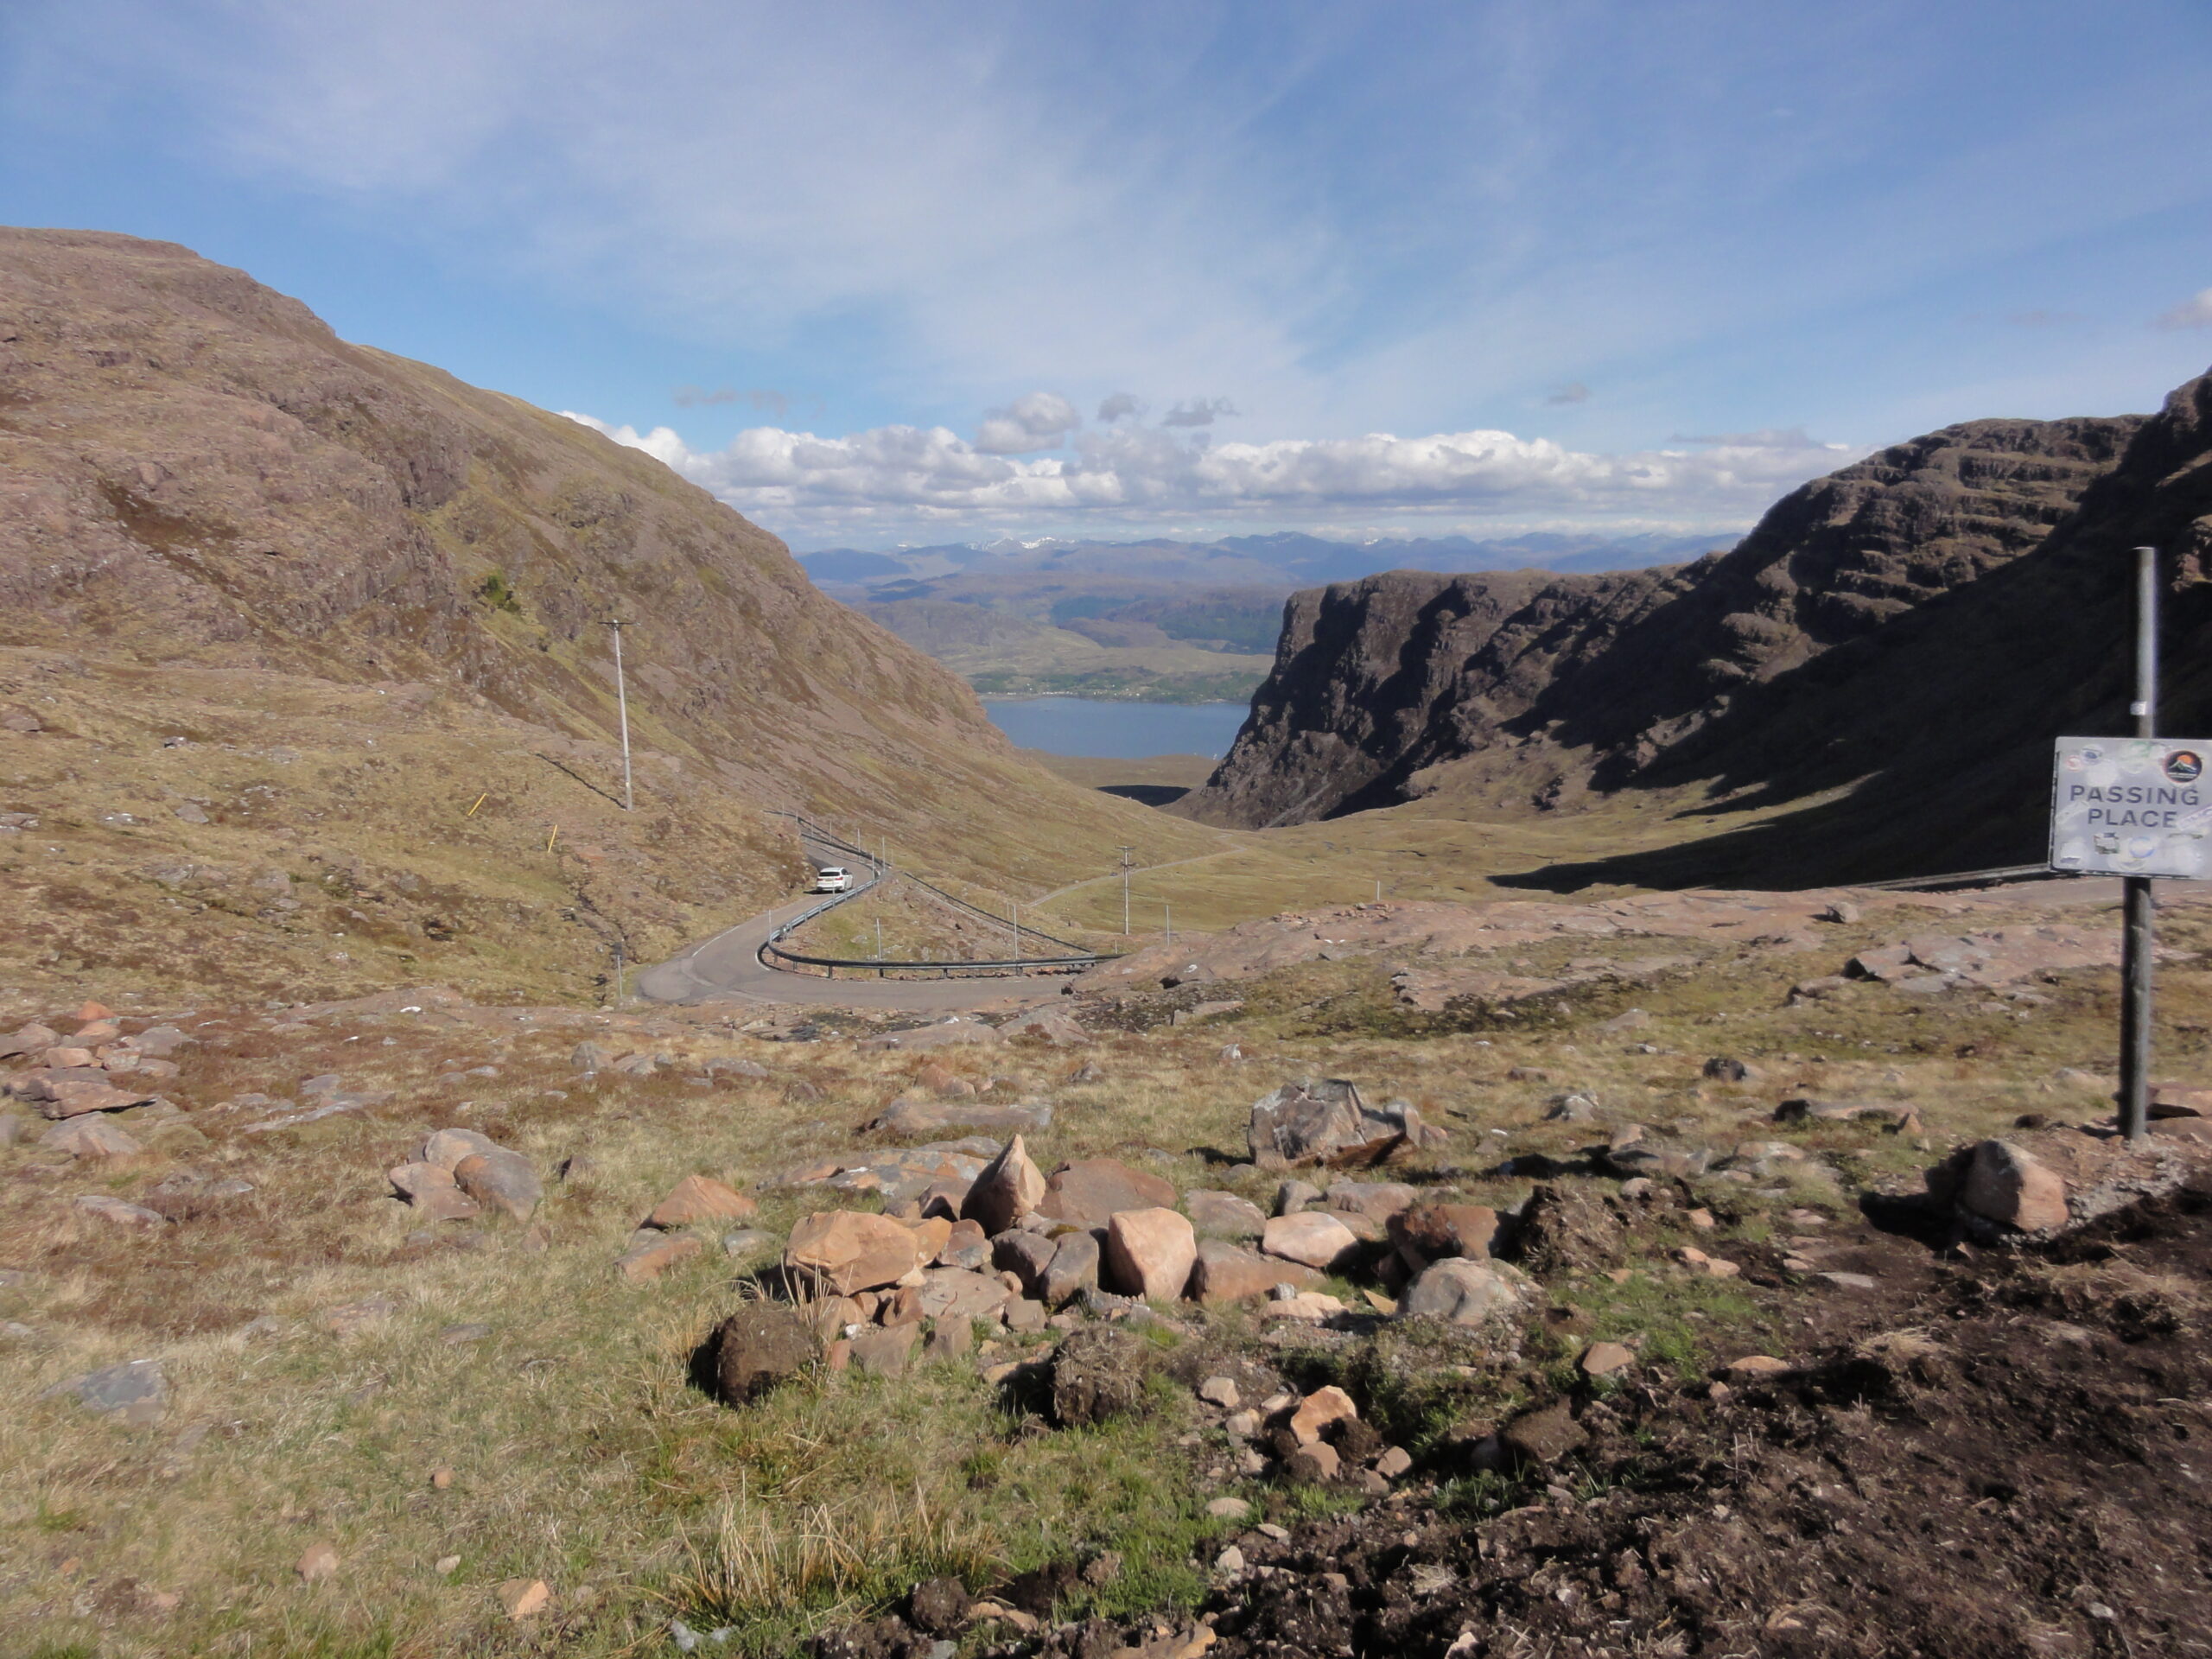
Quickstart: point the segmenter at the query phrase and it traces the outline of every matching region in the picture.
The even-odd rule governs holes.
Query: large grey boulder
[[[1529,1304],[1529,1292],[1527,1279],[1510,1266],[1495,1262],[1452,1257],[1434,1262],[1413,1281],[1397,1303],[1400,1318],[1431,1318],[1459,1325],[1478,1325],[1516,1313]]]

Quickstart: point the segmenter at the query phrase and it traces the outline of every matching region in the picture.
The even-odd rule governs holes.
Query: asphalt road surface
[[[820,901],[819,895],[809,895],[747,920],[637,976],[638,993],[652,1001],[688,1005],[730,1000],[927,1013],[960,1012],[988,1005],[1038,1001],[1057,995],[1066,979],[1060,976],[997,976],[938,980],[878,978],[855,971],[835,979],[772,969],[760,960],[760,949],[776,930]],[[840,862],[861,875],[868,868],[833,849],[807,842],[805,850],[818,868]]]

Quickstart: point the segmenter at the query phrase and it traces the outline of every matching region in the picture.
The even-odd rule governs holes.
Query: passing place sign
[[[2212,745],[2205,740],[2059,737],[2056,742],[2050,861],[2052,869],[2070,872],[2212,879],[2212,781],[2203,776]]]

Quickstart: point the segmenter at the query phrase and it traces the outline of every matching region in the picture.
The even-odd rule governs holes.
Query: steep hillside
[[[818,593],[779,542],[650,458],[544,411],[337,336],[301,304],[174,245],[90,232],[0,230],[0,704],[7,704],[0,868],[45,899],[42,945],[0,947],[0,973],[92,973],[138,933],[168,974],[285,984],[313,962],[321,990],[409,972],[575,991],[607,966],[616,938],[634,959],[782,896],[798,868],[798,848],[771,810],[803,810],[888,844],[908,861],[1018,891],[1111,861],[1121,806],[1066,785],[1019,756],[952,674]],[[221,893],[347,867],[350,888],[383,893],[395,913],[386,949],[308,952],[242,896],[224,902],[247,921],[203,951],[162,949],[166,913],[126,924],[118,911],[200,912],[151,872],[206,866]],[[609,618],[625,620],[639,810],[621,813]],[[409,886],[444,895],[435,905],[391,899]]]
[[[1571,806],[1593,791],[1693,789],[1694,798],[1765,805],[1857,785],[1850,801],[1760,837],[1707,842],[1670,866],[1662,855],[1637,860],[1633,875],[1586,866],[1560,879],[1705,879],[1758,866],[1777,879],[1875,874],[1900,861],[1942,869],[1999,849],[2018,849],[2037,799],[1971,805],[1918,785],[1902,801],[1887,797],[1885,778],[1974,765],[2025,745],[2030,772],[2048,766],[2043,740],[2063,723],[2094,719],[2118,683],[2098,671],[2125,632],[2117,572],[2089,568],[2132,537],[2189,543],[2204,388],[2192,383],[2156,418],[1970,422],[1897,447],[1792,493],[1733,550],[1682,567],[1605,577],[1390,575],[1295,596],[1274,671],[1237,744],[1208,785],[1179,808],[1217,823],[1292,823],[1441,792],[1499,809]]]

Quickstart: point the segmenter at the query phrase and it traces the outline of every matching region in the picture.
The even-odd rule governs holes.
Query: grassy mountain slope
[[[618,938],[633,961],[784,896],[798,871],[798,849],[773,810],[802,810],[888,846],[907,863],[1020,892],[1109,861],[1137,809],[1075,789],[1020,757],[952,674],[816,591],[779,543],[650,458],[516,399],[468,386],[433,368],[342,341],[302,305],[175,245],[86,232],[3,231],[0,234],[0,874],[34,901],[35,923],[0,948],[0,973],[28,982],[95,976],[136,953],[175,982],[339,992],[416,974],[538,994],[578,994],[607,967]],[[390,917],[373,947],[312,905],[315,925],[245,897],[257,880],[322,886],[337,868],[351,892],[382,894]],[[622,814],[609,629],[625,619],[639,810]]]

